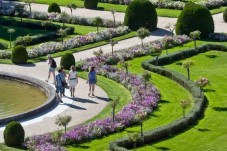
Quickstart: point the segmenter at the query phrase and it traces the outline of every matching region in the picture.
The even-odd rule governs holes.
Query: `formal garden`
[[[60,65],[68,70],[73,63],[79,72],[78,76],[85,80],[90,66],[94,66],[98,75],[98,84],[107,94],[109,98],[108,104],[100,113],[84,123],[71,127],[67,126],[71,119],[70,115],[56,118],[56,125],[63,126],[63,130],[33,136],[25,137],[26,133],[20,123],[16,122],[9,123],[4,131],[4,143],[0,143],[0,150],[38,150],[42,151],[105,150],[121,151],[130,150],[214,150],[221,151],[227,149],[226,141],[227,107],[225,97],[226,86],[225,82],[227,74],[226,69],[227,35],[226,30],[227,26],[227,0],[211,0],[205,1],[195,0],[191,2],[158,0],[160,1],[136,0],[101,0],[97,1],[91,0],[75,0],[73,4],[69,1],[52,1],[34,0],[35,3],[49,4],[48,12],[33,11],[31,5],[32,1],[28,0],[27,3],[30,9],[26,9],[24,5],[18,5],[14,7],[2,7],[0,14],[0,63],[12,65],[29,64],[35,64],[46,59],[49,53],[55,58],[60,57]],[[152,36],[152,32],[157,30],[158,17],[177,17],[176,25],[167,23],[165,31],[169,34],[145,43],[146,37]],[[111,20],[98,17],[90,18],[73,15],[72,9],[83,8],[109,11],[114,18]],[[130,47],[118,50],[113,49],[122,40],[129,39],[137,36],[142,44],[136,45],[132,43]],[[90,49],[98,47],[93,53],[93,57],[88,57],[84,60],[76,61],[73,54]],[[215,23],[212,14],[222,13],[223,33],[215,33]],[[125,12],[124,22],[115,21],[115,12]],[[68,7],[72,13],[61,12],[59,5]],[[100,47],[108,44],[110,51],[106,52]]]

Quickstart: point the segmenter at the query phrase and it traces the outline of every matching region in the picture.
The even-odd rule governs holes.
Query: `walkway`
[[[87,91],[88,87],[85,83],[85,80],[79,79],[79,82],[76,88],[77,94],[76,93],[77,100],[72,100],[68,98],[64,98],[63,100],[66,104],[61,104],[59,105],[48,113],[27,122],[23,122],[24,127],[26,132],[26,136],[30,136],[34,134],[40,134],[57,130],[59,128],[54,124],[56,116],[59,114],[62,116],[65,115],[69,115],[73,117],[71,122],[70,122],[69,126],[78,125],[91,118],[98,114],[107,104],[107,94],[98,86],[96,90],[96,95],[104,99],[93,98],[87,97]],[[39,62],[34,65],[20,66],[14,65],[10,65],[0,64],[0,71],[16,72],[20,74],[25,74],[42,80],[46,80],[48,67],[47,66],[47,62]],[[158,25],[159,29],[151,33],[149,37],[144,40],[145,42],[154,40],[159,39],[170,33],[164,29],[164,26],[169,23],[175,23],[177,18],[172,18],[158,17]],[[103,11],[89,10],[81,8],[77,8],[76,10],[73,10],[73,14],[80,16],[90,17],[94,17],[99,16],[105,18],[112,19],[112,14],[109,12]],[[117,45],[115,45],[114,49],[117,50],[129,47],[135,45],[140,44],[140,40],[136,37],[125,40],[119,41]],[[215,23],[215,32],[227,32],[227,24],[223,22],[222,14],[213,15]],[[74,54],[76,61],[88,58],[93,56],[93,52],[100,48],[94,48],[81,52],[79,52]],[[47,5],[41,4],[32,4],[32,10],[38,10],[47,11]],[[124,17],[124,13],[117,13],[117,11],[115,15],[117,21],[123,21]],[[111,45],[104,45],[102,48],[105,54],[111,52]],[[0,130],[0,142],[3,141],[2,137],[3,127]],[[67,11],[69,14],[69,9],[61,6],[61,9]],[[58,65],[60,63],[60,57],[55,59]],[[10,2],[10,4],[14,4],[16,2]]]

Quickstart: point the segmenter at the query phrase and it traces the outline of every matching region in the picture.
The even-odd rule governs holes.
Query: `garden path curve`
[[[79,79],[79,82],[76,88],[76,96],[77,100],[72,100],[68,98],[64,98],[63,100],[66,104],[60,104],[53,110],[49,112],[34,119],[32,119],[27,122],[23,122],[24,127],[26,132],[26,136],[30,136],[34,134],[42,134],[46,132],[56,131],[59,127],[54,124],[56,116],[59,114],[62,116],[64,115],[68,115],[72,116],[72,120],[69,124],[69,126],[78,125],[91,118],[98,114],[107,104],[108,97],[106,93],[98,86],[96,90],[96,95],[101,97],[103,99],[91,98],[87,96],[87,91],[88,87],[83,79]],[[16,73],[23,74],[37,78],[43,80],[47,79],[47,71],[48,69],[47,62],[40,62],[33,65],[29,65],[21,66],[0,64],[0,71],[4,71]],[[164,30],[164,26],[169,23],[175,23],[177,18],[172,18],[158,17],[158,25],[159,29],[151,33],[151,35],[143,40],[146,42],[159,39],[166,35],[170,34],[168,31]],[[110,12],[102,11],[91,10],[87,10],[82,8],[79,8],[73,11],[74,14],[83,16],[88,17],[92,17],[99,16],[103,18],[107,18],[112,19],[112,16]],[[128,39],[117,42],[119,43],[113,49],[117,50],[140,44],[140,40],[136,37]],[[215,23],[215,32],[223,32],[227,33],[227,24],[223,22],[222,14],[213,15]],[[93,51],[100,49],[98,48],[93,48],[85,51],[79,52],[74,54],[76,61],[88,58],[93,56]],[[47,11],[47,5],[41,4],[32,4],[32,10],[39,10]],[[111,45],[104,45],[102,48],[105,54],[111,52]],[[123,21],[124,13],[116,13],[116,20]],[[4,141],[3,140],[3,126],[0,130],[0,142]],[[54,58],[59,66],[60,61],[60,57]],[[65,9],[69,12],[68,8],[62,7],[63,11]],[[16,2],[10,2],[10,4],[14,4]],[[69,96],[69,91],[65,94]]]

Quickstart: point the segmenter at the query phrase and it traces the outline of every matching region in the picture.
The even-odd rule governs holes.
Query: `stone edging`
[[[16,121],[24,119],[28,117],[33,116],[41,112],[46,110],[51,106],[56,103],[55,94],[55,89],[51,86],[45,82],[35,78],[23,75],[16,74],[12,73],[2,72],[0,70],[0,79],[12,79],[13,77],[13,80],[29,84],[31,84],[36,87],[44,91],[47,96],[48,97],[46,102],[40,106],[31,111],[23,112],[25,113],[18,114],[14,116],[10,116],[2,119],[0,119],[0,125],[8,123],[8,122],[16,120]]]

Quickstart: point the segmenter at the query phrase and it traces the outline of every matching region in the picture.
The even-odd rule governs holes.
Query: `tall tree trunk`
[[[188,76],[188,80],[190,80],[190,69],[187,69]]]
[[[10,49],[11,47],[11,33],[10,35]]]
[[[115,121],[115,107],[113,107],[113,116],[112,114],[113,118],[113,124]]]
[[[143,136],[143,124],[142,120],[140,124],[141,128],[141,139]]]

